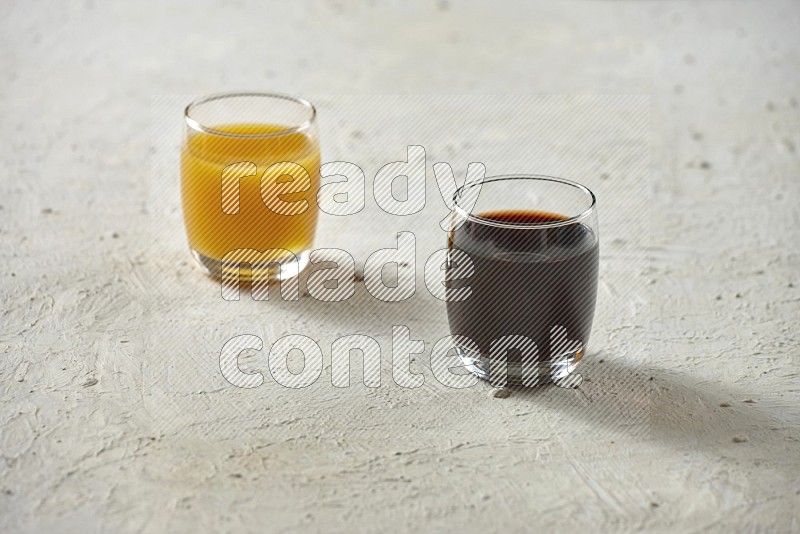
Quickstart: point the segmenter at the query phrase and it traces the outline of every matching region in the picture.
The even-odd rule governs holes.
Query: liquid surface
[[[294,133],[272,137],[258,137],[248,138],[218,135],[192,131],[183,144],[181,155],[181,182],[183,213],[190,247],[210,260],[220,260],[230,251],[242,248],[250,248],[261,251],[276,248],[284,248],[297,254],[311,247],[316,227],[317,215],[316,196],[320,181],[319,175],[320,155],[317,140],[304,133]],[[281,195],[281,199],[287,202],[306,199],[309,208],[301,214],[283,215],[267,208],[262,200],[260,187],[262,176],[267,168],[277,162],[294,162],[305,168],[309,174],[310,186],[307,191]],[[222,172],[228,165],[249,160],[258,167],[255,175],[242,177],[239,181],[239,213],[229,214],[223,211],[222,188]],[[228,124],[213,127],[218,131],[233,134],[263,135],[286,131],[286,126],[270,124]],[[264,178],[267,183],[285,180],[279,177],[282,171],[276,170]]]
[[[506,210],[502,211],[481,212],[478,217],[496,222],[504,223],[530,225],[535,224],[556,222],[566,220],[566,216],[559,214],[550,212],[526,210]]]
[[[471,257],[475,273],[466,281],[473,293],[464,301],[447,301],[447,308],[451,334],[467,336],[477,343],[480,353],[488,357],[492,340],[508,335],[521,335],[529,337],[536,343],[540,360],[544,362],[557,355],[551,354],[551,336],[553,327],[565,327],[568,339],[586,346],[591,329],[595,304],[599,253],[597,237],[588,226],[580,223],[563,225],[522,228],[494,225],[490,223],[537,224],[567,220],[564,215],[531,211],[482,212],[477,216],[491,220],[489,224],[468,219],[450,235],[450,247],[461,250]],[[510,363],[520,357],[513,351],[507,355]],[[455,282],[447,284],[452,288],[464,285]]]

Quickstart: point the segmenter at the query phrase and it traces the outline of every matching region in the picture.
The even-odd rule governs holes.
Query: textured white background
[[[654,531],[799,530],[800,408],[798,385],[800,294],[800,178],[800,6],[795,2],[724,3],[624,2],[495,3],[219,2],[88,3],[5,2],[0,9],[0,160],[0,279],[0,530],[14,532],[306,530],[345,531],[522,531],[533,524],[563,531]],[[421,289],[409,303],[380,307],[360,289],[347,307],[301,302],[225,302],[186,256],[175,191],[174,148],[180,133],[180,106],[194,94],[240,89],[274,90],[313,97],[319,104],[324,161],[351,159],[373,176],[380,164],[402,158],[405,144],[419,142],[429,149],[429,163],[448,160],[460,175],[469,160],[485,160],[490,174],[519,171],[567,174],[596,188],[601,201],[602,271],[598,313],[581,390],[545,389],[497,400],[483,383],[462,392],[438,387],[426,366],[432,342],[447,333],[443,306]],[[341,334],[365,332],[387,345],[392,324],[407,324],[429,351],[413,364],[426,375],[426,386],[412,391],[392,384],[386,352],[382,387],[333,389],[328,368],[319,383],[303,391],[284,390],[269,380],[257,390],[234,389],[221,378],[216,359],[224,341],[240,333],[257,334],[269,344],[284,333],[306,333],[326,347]],[[425,251],[440,247],[441,199],[429,189],[430,210],[407,222],[323,218],[318,244],[344,247],[362,262],[368,251],[388,245],[397,230],[413,229]],[[487,116],[487,102],[515,103],[501,94],[642,95],[611,98],[611,132],[602,147],[576,116],[577,103],[532,107],[527,114]],[[491,94],[453,111],[468,96],[428,98],[421,94]],[[546,128],[536,121],[547,108],[563,119]],[[257,355],[246,364],[265,371]],[[430,125],[445,116],[451,125]]]

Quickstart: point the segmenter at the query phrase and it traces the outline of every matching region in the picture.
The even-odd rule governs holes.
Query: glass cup
[[[448,261],[445,268],[448,317],[451,333],[456,336],[458,353],[466,367],[476,375],[498,385],[533,385],[567,380],[584,354],[590,334],[596,301],[599,247],[595,197],[589,189],[572,181],[540,175],[510,175],[494,177],[467,184],[456,191],[448,238]]]
[[[277,94],[259,93],[230,93],[210,96],[192,102],[185,108],[185,133],[181,153],[181,185],[184,220],[191,253],[208,274],[219,277],[233,275],[246,282],[272,267],[278,272],[272,280],[284,280],[295,276],[307,266],[316,229],[318,212],[315,199],[320,182],[320,156],[315,107],[306,100]]]

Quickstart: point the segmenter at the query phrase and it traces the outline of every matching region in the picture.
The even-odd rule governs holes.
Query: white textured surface
[[[371,7],[348,1],[275,5],[239,3],[5,3],[0,10],[0,76],[2,301],[0,332],[0,531],[14,532],[306,530],[347,531],[522,531],[533,523],[561,531],[657,531],[746,530],[797,531],[800,500],[800,343],[796,326],[800,317],[800,163],[800,6],[795,2],[725,3],[564,2],[504,8],[448,2],[418,8],[400,2]],[[533,157],[483,152],[495,131],[488,127],[476,147],[430,134],[431,158],[463,166],[472,158],[490,159],[489,172],[564,170],[564,161],[580,160],[581,180],[600,188],[603,259],[599,314],[580,391],[550,389],[493,399],[484,383],[463,392],[436,387],[425,364],[432,342],[447,333],[443,307],[423,291],[407,304],[383,308],[359,292],[348,308],[317,306],[313,301],[224,303],[186,256],[173,187],[178,176],[163,176],[180,111],[165,115],[187,95],[244,88],[274,90],[304,95],[460,93],[649,94],[651,124],[634,137],[650,144],[650,182],[618,182],[618,169],[638,166],[581,152],[580,142],[564,142],[538,169],[517,167]],[[319,384],[298,392],[271,384],[240,391],[222,380],[216,359],[224,341],[240,333],[258,334],[268,343],[285,333],[305,333],[327,345],[341,333],[367,333],[386,345],[392,323],[408,324],[429,351],[417,364],[427,383],[415,391],[392,385],[386,353],[382,387],[333,389],[328,368]],[[367,145],[346,141],[392,131],[392,105],[359,124],[352,97],[322,96],[320,102],[324,160],[359,157],[370,170],[403,154],[403,134]],[[323,221],[319,244],[346,247],[361,262],[367,250],[385,246],[403,224],[372,229],[346,221]],[[612,199],[616,188],[646,187],[650,194],[628,206],[638,230],[632,240]],[[409,223],[429,249],[438,248],[437,211]],[[625,308],[628,291],[647,298]],[[427,122],[420,110],[410,124]]]

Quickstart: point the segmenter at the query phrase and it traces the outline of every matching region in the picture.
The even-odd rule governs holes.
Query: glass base
[[[237,266],[208,257],[193,249],[190,249],[193,257],[201,268],[210,276],[219,279],[225,275],[236,276],[238,271],[239,281],[248,283],[253,281],[253,271],[264,273],[269,272],[269,283],[280,282],[297,277],[308,266],[310,259],[310,251],[304,251],[294,257],[290,257],[283,259],[277,258],[268,263],[251,265],[244,262]],[[271,269],[272,273],[266,270],[270,266],[278,263],[280,269]]]
[[[465,368],[481,379],[491,382],[494,387],[517,386],[531,387],[552,384],[565,388],[577,388],[582,381],[582,376],[574,372],[585,352],[582,346],[577,349],[561,355],[550,360],[525,363],[515,362],[501,362],[495,363],[496,372],[492,373],[492,366],[490,358],[458,346],[456,350]]]

